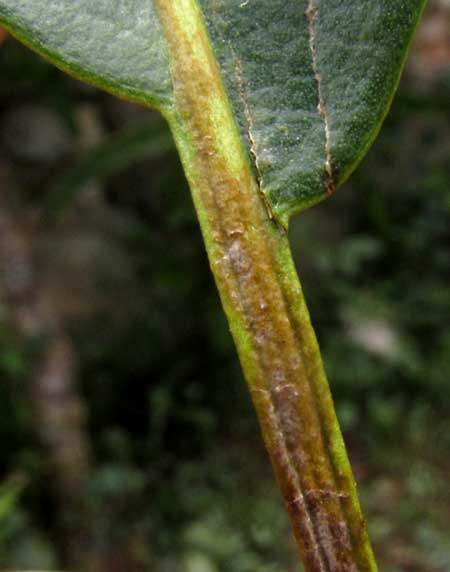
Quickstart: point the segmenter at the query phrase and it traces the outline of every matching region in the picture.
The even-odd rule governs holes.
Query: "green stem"
[[[170,49],[175,106],[164,111],[175,137],[194,198],[210,262],[259,419],[263,435],[286,505],[304,564],[307,572],[376,572],[376,566],[359,503],[355,485],[321,360],[320,353],[291,255],[286,231],[272,219],[263,201],[242,143],[221,79],[196,0],[155,0]]]

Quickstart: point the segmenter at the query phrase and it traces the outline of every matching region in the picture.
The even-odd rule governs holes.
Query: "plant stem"
[[[169,45],[176,106],[165,110],[181,155],[198,214],[211,266],[256,409],[264,438],[287,508],[305,567],[306,572],[373,572],[377,569],[370,545],[356,490],[314,333],[290,252],[286,230],[272,220],[263,200],[238,131],[203,22],[201,12],[194,0],[155,0]]]

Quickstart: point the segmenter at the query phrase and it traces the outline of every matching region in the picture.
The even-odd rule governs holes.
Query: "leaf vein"
[[[317,107],[319,114],[323,120],[325,135],[325,163],[327,178],[326,184],[327,192],[330,195],[334,193],[336,189],[333,170],[330,146],[331,134],[330,132],[329,117],[323,93],[323,79],[319,69],[316,44],[315,23],[319,14],[315,5],[314,0],[308,0],[308,5],[306,11],[306,15],[308,26],[309,44],[312,60],[312,67],[317,85],[318,97],[318,103]]]

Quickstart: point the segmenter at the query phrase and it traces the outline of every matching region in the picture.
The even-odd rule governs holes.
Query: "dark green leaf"
[[[330,195],[348,176],[358,163],[375,137],[392,99],[412,36],[426,0],[240,0],[199,0],[228,94],[249,156],[253,164],[261,187],[276,217],[286,225],[290,215],[300,211]],[[0,0],[0,21],[28,45],[75,75],[123,96],[165,110],[173,104],[168,49],[153,1],[141,0],[79,0]]]
[[[261,187],[277,216],[286,222],[289,215],[302,210],[331,194],[349,175],[361,159],[376,135],[391,102],[414,30],[424,5],[424,0],[306,0],[302,2],[281,0],[246,0],[242,1],[200,0],[231,101],[259,177]]]
[[[61,68],[79,78],[113,92],[120,96],[159,108],[163,103],[167,104],[171,97],[171,85],[165,44],[156,11],[151,1],[93,0],[0,0],[0,22],[22,41]]]

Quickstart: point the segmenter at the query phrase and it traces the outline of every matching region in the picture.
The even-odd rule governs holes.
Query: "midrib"
[[[260,196],[222,81],[220,73],[204,24],[201,11],[195,0],[155,0],[169,47],[175,105],[164,113],[171,125],[192,191],[213,272],[240,356],[270,456],[281,487],[305,564],[308,572],[376,571],[366,537],[352,479],[323,372],[317,346],[290,255],[286,232],[271,220]],[[343,474],[337,484],[335,474]]]

